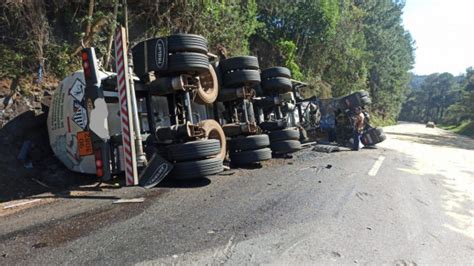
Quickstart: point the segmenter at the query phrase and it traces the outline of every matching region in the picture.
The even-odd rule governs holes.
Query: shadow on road
[[[90,175],[86,175],[72,172],[62,165],[56,157],[50,147],[46,123],[47,114],[43,113],[39,115],[32,111],[27,111],[16,117],[10,121],[0,129],[0,203],[12,200],[28,198],[35,195],[49,192],[54,194],[66,190],[73,190],[80,186],[93,184],[97,182],[97,177]],[[25,160],[19,160],[18,156],[25,142],[29,142],[30,144]]]
[[[464,141],[467,140],[463,137],[455,135],[448,135],[446,134],[442,135],[438,135],[423,133],[407,133],[389,132],[385,132],[386,135],[390,135],[399,136],[402,138],[413,141],[417,143],[431,145],[465,149],[474,150],[474,142],[470,141]]]
[[[207,185],[211,184],[211,180],[207,178],[201,178],[193,180],[181,180],[183,181],[169,179],[167,178],[156,187],[167,188],[195,188],[207,186]]]

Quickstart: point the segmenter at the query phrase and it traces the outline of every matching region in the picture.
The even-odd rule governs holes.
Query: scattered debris
[[[210,230],[206,233],[210,234],[214,234],[217,233],[213,230]]]
[[[144,202],[145,199],[142,197],[138,198],[126,199],[122,199],[116,200],[112,202],[113,204],[130,203],[140,203]]]
[[[167,161],[159,155],[156,152],[152,157],[150,161],[140,176],[140,185],[146,188],[151,188],[157,185],[170,173],[173,168],[173,164]]]
[[[223,167],[224,171],[226,171],[230,170],[230,167],[225,165]]]
[[[235,174],[235,172],[222,172],[217,175],[224,176],[230,176]]]
[[[39,242],[39,243],[34,244],[32,247],[36,249],[38,248],[42,248],[47,247],[47,244],[43,242]]]
[[[318,144],[314,146],[313,151],[322,152],[330,153],[333,152],[337,152],[341,151],[341,147],[332,145],[328,145]]]
[[[43,182],[42,182],[39,180],[35,178],[33,178],[31,179],[40,185],[46,188],[52,188],[46,184]]]
[[[24,141],[20,149],[20,151],[17,157],[17,159],[21,161],[25,161],[27,159],[29,151],[31,147],[31,141],[29,140],[25,141]]]
[[[308,148],[312,146],[314,146],[318,143],[315,141],[311,142],[303,143],[301,145],[302,148]]]
[[[333,251],[332,250],[331,255],[334,257],[340,258],[341,256],[341,254],[337,252]]]
[[[329,164],[324,168],[329,169],[333,168],[332,167],[332,166],[333,165]]]
[[[29,162],[25,162],[23,166],[27,169],[33,169],[33,165],[31,161],[27,161]]]
[[[6,205],[5,204],[4,209],[14,208],[16,207],[25,205],[41,201],[41,199],[35,199],[31,200],[18,202],[17,203],[13,202],[14,203]]]
[[[366,229],[371,230],[373,229],[370,227],[366,227]]]

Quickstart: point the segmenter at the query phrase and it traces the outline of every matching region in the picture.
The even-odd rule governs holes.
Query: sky
[[[415,65],[412,72],[419,75],[424,75],[434,73],[451,72],[454,76],[465,72],[466,68],[470,66],[474,66],[474,0],[406,0],[403,17],[403,22],[405,29],[409,31],[415,41]]]

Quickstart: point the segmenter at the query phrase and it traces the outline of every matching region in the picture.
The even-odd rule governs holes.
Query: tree
[[[413,50],[413,42],[411,36],[402,26],[401,19],[403,3],[399,1],[385,0],[368,0],[358,2],[358,6],[364,10],[366,14],[364,21],[364,33],[367,45],[367,51],[369,55],[368,74],[368,84],[373,101],[373,109],[382,116],[383,119],[394,119],[399,113],[405,92],[408,87],[409,77],[408,71],[411,69],[414,61]]]

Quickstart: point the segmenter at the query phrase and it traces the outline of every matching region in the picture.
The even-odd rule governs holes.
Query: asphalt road
[[[0,264],[39,264],[43,265],[70,264],[108,264],[112,265],[133,264],[279,264],[310,263],[333,264],[473,264],[474,257],[474,141],[436,129],[428,129],[418,124],[402,124],[385,129],[388,139],[377,148],[327,154],[306,150],[295,154],[294,159],[277,159],[265,164],[263,168],[232,170],[198,183],[177,185],[172,183],[145,193],[138,189],[110,191],[102,195],[88,196],[54,202],[0,218]],[[124,205],[110,204],[116,193],[130,197],[144,194],[146,202]]]

